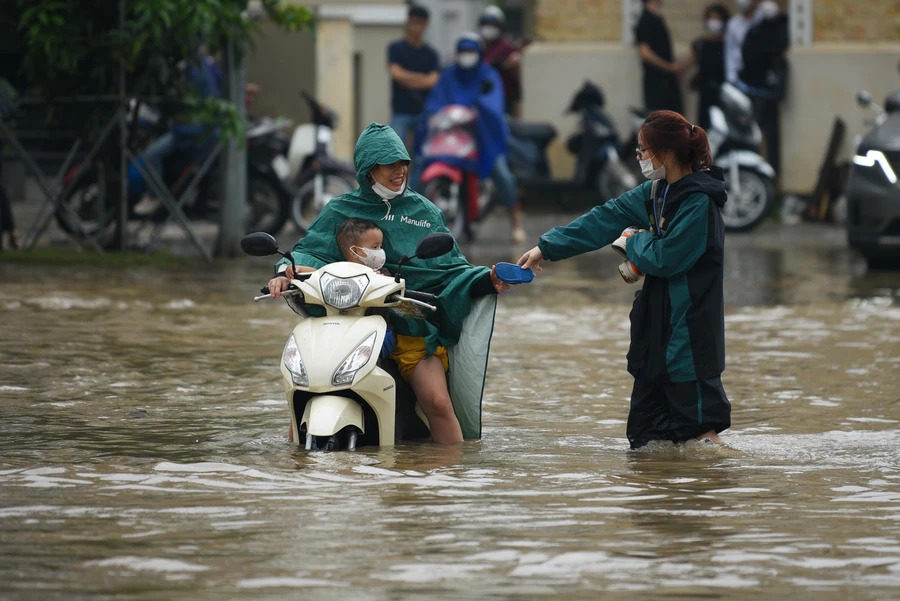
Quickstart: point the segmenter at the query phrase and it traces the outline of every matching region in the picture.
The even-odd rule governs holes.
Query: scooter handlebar
[[[424,292],[420,292],[411,290],[406,290],[404,294],[406,298],[426,303],[433,304],[437,302],[438,298],[436,295]]]

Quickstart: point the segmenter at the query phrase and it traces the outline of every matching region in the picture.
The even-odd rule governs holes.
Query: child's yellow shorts
[[[409,381],[415,368],[418,364],[427,354],[425,339],[421,337],[414,337],[401,335],[397,335],[394,349],[390,356],[398,365],[401,375],[405,380]],[[434,354],[441,359],[445,373],[449,370],[449,361],[447,351],[445,347],[439,346]]]

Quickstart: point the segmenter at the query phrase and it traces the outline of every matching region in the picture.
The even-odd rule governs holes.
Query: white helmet
[[[480,17],[479,22],[479,26],[488,25],[495,25],[503,29],[506,23],[504,12],[499,7],[494,5],[490,5],[485,8]]]

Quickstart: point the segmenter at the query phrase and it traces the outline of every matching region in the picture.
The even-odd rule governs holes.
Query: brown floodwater
[[[251,302],[269,271],[269,261],[246,259],[216,266],[176,270],[69,267],[51,270],[0,263],[0,598],[23,600],[318,599],[389,600],[448,599],[898,599],[900,592],[900,275],[866,272],[862,262],[842,248],[839,233],[771,228],[753,235],[728,237],[726,289],[728,369],[722,377],[733,406],[733,427],[723,435],[727,446],[657,444],[631,452],[624,435],[631,381],[624,369],[632,288],[618,279],[615,254],[608,250],[547,267],[534,283],[505,296],[499,307],[484,405],[484,438],[452,449],[419,442],[352,453],[307,454],[286,441],[287,407],[282,396],[278,360],[295,317],[284,304]],[[469,257],[482,263],[520,255],[498,242],[473,248]]]

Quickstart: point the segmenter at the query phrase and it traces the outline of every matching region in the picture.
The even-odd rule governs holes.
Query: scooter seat
[[[508,122],[510,127],[511,135],[517,138],[531,140],[541,146],[545,146],[556,137],[557,133],[555,129],[552,125],[546,123],[524,122],[509,118]]]
[[[645,119],[649,115],[649,111],[643,108],[630,107],[630,112],[635,115],[643,119]]]

